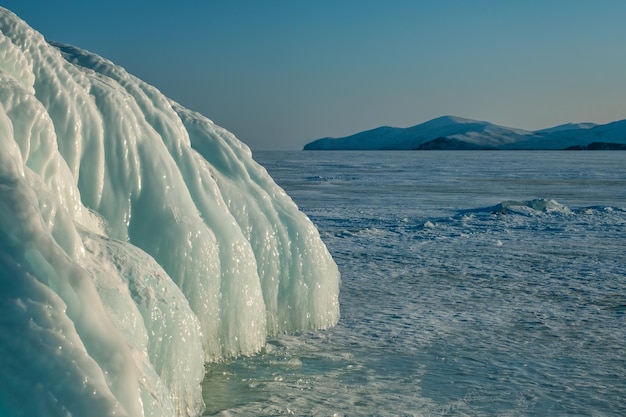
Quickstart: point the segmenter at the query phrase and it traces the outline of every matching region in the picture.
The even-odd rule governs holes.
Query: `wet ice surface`
[[[286,336],[271,340],[262,355],[211,366],[204,383],[214,392],[222,391],[221,397],[205,397],[209,414],[330,415],[618,415],[626,410],[626,358],[623,347],[626,340],[626,267],[622,259],[626,244],[626,164],[621,153],[547,152],[459,152],[401,153],[303,152],[299,153],[261,153],[255,156],[317,225],[342,273],[341,303],[342,317],[337,328],[300,338]]]

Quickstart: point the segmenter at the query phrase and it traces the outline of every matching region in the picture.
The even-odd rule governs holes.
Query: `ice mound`
[[[537,198],[530,200],[506,200],[494,206],[484,207],[460,211],[459,213],[463,215],[472,215],[477,213],[500,214],[514,214],[526,216],[535,216],[543,213],[550,214],[564,214],[566,215],[573,214],[573,211],[568,207],[552,199]]]
[[[532,199],[534,200],[522,201],[516,201],[514,200],[504,201],[495,207],[494,211],[501,214],[514,213],[528,215],[532,215],[539,212],[550,213],[554,213],[571,214],[572,212],[568,207],[563,205],[552,199]]]
[[[200,385],[205,362],[233,355],[254,353],[262,347],[269,333],[331,327],[338,319],[339,272],[313,225],[252,157],[249,149],[232,135],[209,120],[169,100],[155,89],[99,56],[65,45],[51,44],[12,13],[0,7],[0,249],[0,416],[196,416],[203,410]]]

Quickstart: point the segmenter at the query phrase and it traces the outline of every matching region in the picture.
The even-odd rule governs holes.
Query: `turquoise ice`
[[[256,353],[270,334],[331,327],[339,319],[339,272],[313,224],[252,157],[250,150],[230,133],[199,114],[186,109],[106,59],[68,45],[51,44],[11,12],[0,7],[0,414],[4,416],[196,416],[203,411],[201,388],[205,362],[232,356]]]

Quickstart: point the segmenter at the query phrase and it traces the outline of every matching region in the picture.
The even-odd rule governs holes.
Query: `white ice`
[[[207,361],[259,351],[269,334],[330,327],[338,321],[339,272],[314,226],[251,156],[250,150],[229,132],[167,98],[155,89],[99,56],[69,46],[52,44],[8,10],[0,10],[0,416],[196,416],[203,410],[200,384]]]

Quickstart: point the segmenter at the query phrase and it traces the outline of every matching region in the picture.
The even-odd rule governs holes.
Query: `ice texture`
[[[338,321],[339,272],[313,224],[252,158],[250,150],[230,133],[199,114],[186,109],[106,59],[71,46],[50,43],[11,12],[0,7],[0,416],[197,416],[203,411],[201,388],[205,362],[258,351],[271,334],[329,327]]]

